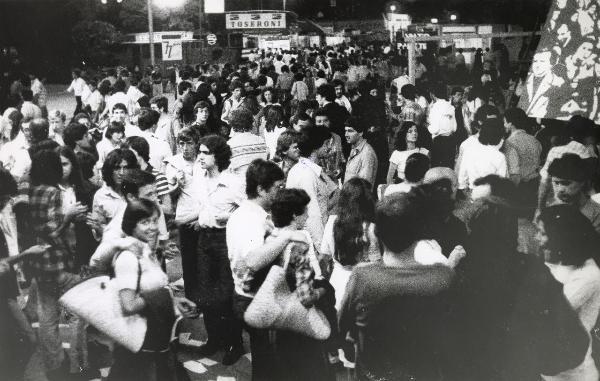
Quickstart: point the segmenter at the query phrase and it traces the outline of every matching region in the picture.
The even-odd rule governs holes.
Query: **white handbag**
[[[145,339],[147,328],[146,318],[138,314],[125,316],[123,312],[117,287],[115,280],[107,276],[98,276],[84,281],[70,289],[60,297],[59,302],[70,312],[80,317],[122,346],[135,353],[140,351]],[[139,273],[137,290],[139,293],[139,285],[141,270],[138,260],[138,269]]]
[[[303,306],[295,292],[290,291],[285,278],[285,268],[289,259],[291,248],[296,243],[291,243],[286,248],[284,254],[285,262],[284,267],[273,265],[251,303],[244,314],[244,320],[249,326],[260,329],[279,329],[292,331],[317,340],[326,340],[331,335],[331,328],[324,314],[314,306],[307,308]]]

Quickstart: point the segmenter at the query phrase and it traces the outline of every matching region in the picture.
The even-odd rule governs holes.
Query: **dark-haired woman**
[[[125,135],[125,126],[122,122],[116,121],[112,121],[105,130],[104,137],[101,141],[96,144],[96,148],[99,157],[98,162],[98,168],[102,168],[102,165],[108,154],[115,149],[119,148],[124,139]]]
[[[569,205],[555,205],[542,210],[538,221],[536,238],[545,257],[546,264],[555,278],[563,285],[563,291],[569,302],[578,315],[587,332],[591,332],[598,318],[598,313],[600,309],[600,270],[594,260],[594,256],[600,244],[600,238],[589,220],[577,209]],[[591,344],[582,363],[573,369],[567,370],[553,376],[542,376],[546,380],[570,380],[585,381],[598,380],[599,372],[591,355],[592,349]]]
[[[197,223],[199,231],[197,254],[198,287],[190,293],[203,314],[208,337],[207,342],[200,350],[202,354],[209,356],[224,348],[225,353],[222,359],[223,365],[233,365],[243,353],[240,322],[233,318],[232,306],[233,282],[226,241],[226,225],[230,215],[245,198],[244,187],[239,177],[227,171],[232,154],[231,149],[224,138],[216,135],[209,135],[200,140],[198,160],[204,172],[199,175],[195,185],[200,196]]]
[[[272,159],[276,156],[277,141],[279,137],[286,129],[284,122],[284,111],[282,107],[277,105],[273,105],[265,109],[265,114],[260,118],[259,134],[264,137],[269,153],[269,158]]]
[[[264,121],[268,112],[273,106],[277,106],[281,107],[281,105],[278,101],[277,94],[275,90],[271,87],[265,87],[258,96],[258,100],[260,109],[256,115],[254,116],[253,131],[256,134],[264,137]]]
[[[102,178],[105,183],[95,194],[93,199],[92,214],[89,222],[93,225],[94,232],[98,240],[101,238],[104,228],[117,213],[119,209],[123,206],[125,201],[120,192],[120,185],[123,176],[128,169],[139,168],[139,164],[135,155],[131,150],[119,148],[109,153],[104,162],[102,168]]]
[[[77,156],[71,148],[65,146],[57,147],[56,151],[60,156],[63,173],[59,186],[61,193],[64,210],[73,205],[79,204],[85,206],[91,211],[94,195],[98,188],[88,181],[83,179],[81,168]],[[73,231],[75,235],[76,249],[76,267],[80,267],[87,264],[97,245],[93,237],[92,231],[83,219],[74,220]]]
[[[322,254],[331,256],[334,260],[334,267],[330,282],[334,286],[336,297],[336,306],[339,310],[348,280],[353,268],[360,263],[376,262],[382,258],[378,242],[374,232],[375,201],[371,189],[371,184],[366,180],[359,178],[352,178],[345,183],[340,194],[337,206],[337,213],[330,216],[325,228],[320,250]]]
[[[125,234],[139,243],[137,251],[132,249],[120,252],[113,261],[114,277],[119,293],[119,298],[124,314],[129,315],[144,314],[147,319],[148,327],[141,352],[133,353],[122,347],[116,346],[114,353],[115,361],[107,380],[116,381],[177,380],[178,373],[169,363],[169,343],[172,326],[175,322],[173,307],[184,317],[196,317],[195,304],[184,298],[173,298],[165,288],[168,284],[168,278],[155,254],[155,248],[150,246],[157,241],[158,232],[159,206],[145,198],[128,204],[123,215],[122,229]]]
[[[393,184],[396,175],[400,180],[405,181],[404,171],[407,158],[414,153],[420,153],[428,155],[429,151],[423,146],[426,130],[420,129],[414,122],[408,121],[403,123],[395,138],[395,148],[389,160],[390,164],[387,176],[387,184]]]

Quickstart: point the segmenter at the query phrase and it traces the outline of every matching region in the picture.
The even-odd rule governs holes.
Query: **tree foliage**
[[[72,36],[75,53],[81,61],[88,65],[96,66],[111,65],[115,63],[114,52],[121,38],[121,34],[112,24],[101,21],[83,20],[76,24],[72,30]]]
[[[199,1],[186,1],[182,7],[167,9],[156,5],[152,5],[153,13],[154,30],[192,30],[197,27],[199,10]],[[119,6],[117,24],[124,33],[129,33],[146,32],[148,29],[147,6],[147,0],[124,0]]]

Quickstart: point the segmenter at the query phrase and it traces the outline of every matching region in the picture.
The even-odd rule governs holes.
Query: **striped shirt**
[[[245,172],[250,163],[256,159],[262,159],[266,160],[268,156],[268,150],[264,138],[261,137],[248,132],[236,133],[229,139],[228,144],[232,151],[231,162],[229,168],[235,173],[245,175]]]

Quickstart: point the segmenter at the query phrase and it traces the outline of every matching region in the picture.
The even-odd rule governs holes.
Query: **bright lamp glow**
[[[456,21],[457,19],[457,15],[453,14],[450,15],[450,20],[452,21]]]
[[[183,6],[185,2],[185,0],[154,0],[153,3],[157,6],[163,8],[177,8]]]
[[[396,11],[396,5],[391,5],[390,8],[391,11],[394,12]]]
[[[101,0],[102,5],[103,4],[107,4],[107,0]]]
[[[436,18],[431,18],[431,23],[436,24],[438,23],[438,19]]]

